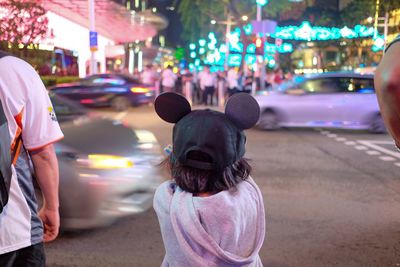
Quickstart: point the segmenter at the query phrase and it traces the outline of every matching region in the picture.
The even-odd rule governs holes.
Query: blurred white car
[[[50,96],[61,127],[66,138],[55,144],[56,152],[59,164],[60,182],[60,207],[61,227],[65,230],[75,230],[106,226],[118,219],[126,216],[144,212],[152,207],[154,192],[164,178],[158,165],[164,159],[160,146],[153,133],[140,129],[134,129],[119,121],[111,120],[92,115],[79,105],[56,95],[51,92]],[[39,202],[41,202],[41,195],[38,191]]]
[[[284,83],[270,91],[263,91],[259,92],[256,98],[261,108],[261,114],[258,127],[267,130],[272,130],[282,127],[309,127],[332,128],[355,129],[363,129],[375,133],[381,133],[386,132],[385,126],[380,114],[379,108],[374,88],[373,76],[351,73],[328,73],[297,77],[292,81]]]

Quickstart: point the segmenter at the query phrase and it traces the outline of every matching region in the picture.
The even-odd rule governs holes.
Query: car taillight
[[[149,88],[141,87],[133,87],[129,90],[131,90],[131,92],[136,93],[146,93],[150,92],[150,89]]]

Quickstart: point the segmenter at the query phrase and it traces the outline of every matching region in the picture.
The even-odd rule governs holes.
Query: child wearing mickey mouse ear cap
[[[190,104],[183,96],[173,93],[165,93],[156,98],[155,109],[160,118],[170,123],[174,123],[172,150],[167,162],[172,178],[159,186],[154,196],[154,208],[157,214],[166,252],[161,266],[188,267],[235,266],[262,266],[259,254],[265,235],[265,216],[263,198],[259,188],[250,176],[251,167],[244,158],[246,139],[244,131],[255,125],[259,117],[260,109],[256,101],[248,94],[236,94],[228,100],[224,113],[211,110],[191,110]]]

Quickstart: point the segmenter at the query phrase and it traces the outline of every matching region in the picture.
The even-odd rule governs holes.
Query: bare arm
[[[32,159],[33,164],[37,181],[42,192],[44,200],[42,210],[38,213],[43,222],[44,226],[44,241],[46,242],[54,240],[57,237],[60,223],[59,218],[59,198],[58,194],[59,182],[59,175],[58,164],[53,144],[29,152]]]
[[[397,146],[400,147],[400,42],[396,42],[390,47],[385,54],[375,74],[375,86],[378,99],[382,116],[389,131],[395,140]]]

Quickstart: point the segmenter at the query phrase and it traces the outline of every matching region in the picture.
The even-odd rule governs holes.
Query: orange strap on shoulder
[[[12,164],[15,165],[19,156],[22,146],[22,120],[23,108],[20,113],[15,116],[14,118],[17,124],[17,130],[16,135],[13,142],[11,149],[12,153]]]

